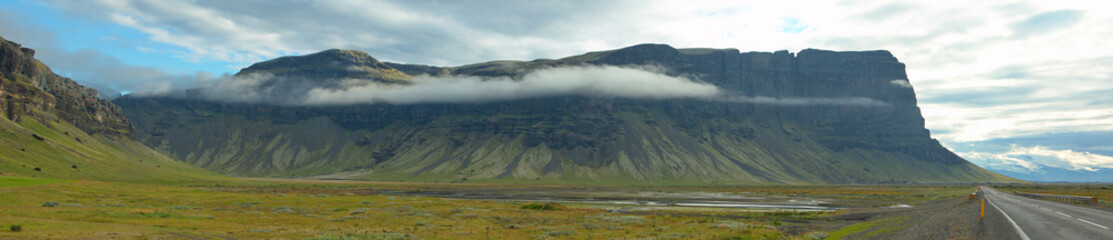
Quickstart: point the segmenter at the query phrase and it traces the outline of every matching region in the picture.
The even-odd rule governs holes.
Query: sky
[[[207,84],[254,63],[281,56],[306,54],[333,48],[362,50],[383,61],[449,66],[497,60],[551,59],[645,43],[664,43],[676,47],[734,48],[743,51],[799,50],[813,48],[845,51],[882,49],[891,51],[906,67],[931,135],[971,162],[993,170],[1033,173],[1054,169],[1091,172],[1113,166],[1113,46],[1113,6],[1099,1],[706,1],[511,1],[482,0],[472,1],[242,0],[238,1],[116,0],[0,0],[0,36],[37,50],[36,57],[51,66],[55,72],[102,91],[106,98],[118,93],[168,90]]]

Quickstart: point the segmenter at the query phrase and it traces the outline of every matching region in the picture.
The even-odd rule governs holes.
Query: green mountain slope
[[[54,122],[47,127],[32,119],[25,118],[19,124],[4,118],[0,119],[0,176],[30,176],[48,178],[104,180],[111,181],[147,182],[178,182],[218,178],[216,173],[174,160],[133,140],[120,139],[99,135],[89,135],[66,122]],[[42,137],[41,141],[34,136]]]
[[[54,74],[48,67],[33,58],[34,51],[0,38],[0,111],[3,115],[0,119],[0,177],[9,176],[25,177],[156,182],[176,182],[214,178],[219,174],[174,160],[141,144],[134,139],[129,121],[120,112],[119,107],[108,101],[96,98],[96,91],[79,85],[71,80]]]
[[[588,100],[572,98],[536,100],[514,103],[453,106],[458,113],[431,113],[427,116],[414,115],[414,108],[436,108],[432,106],[396,106],[366,107],[356,110],[285,107],[268,107],[263,110],[253,105],[221,104],[198,101],[147,98],[120,101],[125,108],[135,110],[136,126],[162,126],[142,129],[137,135],[153,147],[188,162],[217,171],[244,176],[345,178],[388,180],[451,181],[463,179],[489,181],[533,181],[579,183],[763,184],[768,183],[805,184],[830,183],[943,182],[1013,181],[965,162],[944,162],[918,158],[916,152],[943,148],[931,139],[907,139],[898,145],[880,146],[869,143],[837,149],[830,146],[832,132],[784,118],[746,118],[741,111],[703,119],[684,117],[709,113],[693,106],[701,103],[678,102],[682,107],[670,108],[651,102],[612,104],[612,111],[579,109],[580,104],[589,105]],[[562,102],[577,108],[533,113],[527,106],[540,107],[553,102]],[[397,117],[381,121],[351,121],[353,112]],[[902,147],[909,150],[882,150]]]
[[[376,72],[403,72],[407,75],[520,77],[529,70],[565,66],[600,65],[618,66],[639,65],[661,66],[669,75],[693,77],[715,85],[728,94],[797,101],[789,104],[675,99],[667,100],[613,98],[593,96],[555,96],[488,102],[306,106],[230,103],[191,97],[125,97],[114,100],[134,122],[138,139],[150,147],[190,163],[223,173],[244,176],[303,177],[435,181],[488,181],[640,184],[802,184],[916,182],[999,182],[1016,181],[977,167],[942,147],[924,128],[913,90],[893,82],[907,79],[903,64],[886,51],[838,52],[808,49],[799,53],[742,53],[732,49],[674,49],[665,45],[640,45],[617,50],[591,53],[557,60],[501,61],[446,68],[392,63],[364,64]],[[304,81],[334,83],[349,78],[341,73],[326,74],[316,70],[320,60],[347,66],[346,57],[363,55],[332,50],[315,54],[270,61],[240,71],[257,73],[280,68],[280,74],[305,72]],[[869,99],[880,104],[810,104],[806,102],[848,98]]]

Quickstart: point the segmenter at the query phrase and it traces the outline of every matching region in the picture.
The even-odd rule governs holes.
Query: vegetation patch
[[[0,188],[7,187],[18,187],[39,185],[63,182],[67,182],[71,180],[56,179],[44,178],[20,177],[6,176],[0,176]]]
[[[640,216],[624,215],[612,215],[601,214],[592,216],[592,218],[605,221],[626,224],[641,224],[646,222],[646,220]]]
[[[153,212],[149,213],[141,212],[137,214],[141,216],[152,218],[169,218],[173,216],[174,216],[174,214],[166,212]]]
[[[87,237],[96,232],[114,232],[119,239],[151,238],[167,231],[189,231],[191,236],[223,236],[240,239],[536,239],[780,239],[785,233],[771,226],[778,220],[790,225],[789,219],[812,219],[825,213],[780,211],[737,211],[718,209],[691,208],[647,212],[635,215],[608,212],[606,207],[580,204],[568,205],[539,202],[532,203],[378,195],[346,195],[356,189],[428,189],[481,187],[492,189],[548,188],[552,186],[438,184],[373,182],[327,182],[308,180],[245,180],[217,182],[169,184],[86,181],[72,181],[22,188],[0,188],[0,221],[5,224],[22,223],[23,232],[0,231],[0,238],[61,239]],[[855,187],[746,187],[740,186],[711,189],[658,187],[652,190],[673,191],[705,191],[734,192],[760,196],[765,194],[783,196],[786,191],[805,197],[863,191]],[[882,201],[909,196],[929,198],[937,194],[949,194],[951,188],[882,186],[874,188]],[[878,225],[849,237],[864,237],[872,230],[876,236],[884,236],[888,229],[898,229],[899,225]],[[26,229],[43,229],[41,223],[27,223],[26,219],[61,220],[51,222],[50,231],[30,231]],[[37,207],[48,200],[59,204],[54,208]],[[969,187],[953,187],[968,195]],[[64,207],[75,203],[81,203],[89,207]],[[289,194],[281,197],[276,196],[276,192]],[[331,197],[316,197],[326,193]]]
[[[196,207],[187,206],[181,205],[177,205],[173,206],[167,207],[167,209],[176,210],[192,210],[196,208]]]
[[[826,239],[830,239],[835,240],[842,239],[850,235],[866,231],[871,229],[880,228],[865,234],[868,238],[878,234],[881,234],[900,229],[905,227],[908,225],[902,225],[907,221],[907,217],[902,217],[900,218],[885,219],[873,221],[854,224],[843,228],[837,231],[830,233]]]
[[[425,239],[418,236],[406,233],[371,233],[369,234],[348,234],[337,236],[321,236],[310,238],[305,239],[307,240],[412,240]]]
[[[805,239],[810,240],[820,240],[828,238],[829,236],[827,233],[823,232],[814,232],[806,235],[805,234]]]
[[[747,223],[735,221],[719,221],[709,225],[710,228],[720,228],[731,229],[742,230],[752,228],[756,226]],[[756,227],[765,227],[764,225]]]
[[[522,209],[541,210],[563,210],[568,208],[558,203],[529,203],[521,207]]]

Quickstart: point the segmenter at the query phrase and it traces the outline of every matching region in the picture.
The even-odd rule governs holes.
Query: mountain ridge
[[[253,64],[237,73],[236,76],[243,76],[261,72],[284,77],[296,76],[307,78],[347,78],[374,79],[386,83],[408,83],[413,77],[394,69],[362,51],[354,50],[331,49],[299,57],[282,57]]]
[[[454,181],[463,179],[492,181],[515,180],[613,182],[637,181],[658,182],[780,184],[1016,181],[971,165],[929,137],[903,66],[889,51],[839,52],[809,49],[794,54],[787,51],[742,53],[732,49],[676,49],[659,43],[561,58],[526,61],[498,61],[449,67],[384,62],[378,69],[394,70],[409,76],[462,76],[519,78],[534,71],[574,66],[658,66],[663,75],[687,78],[713,85],[737,97],[729,102],[692,99],[636,99],[599,96],[551,96],[489,102],[457,102],[402,104],[371,103],[327,106],[299,106],[220,102],[201,99],[162,97],[124,97],[116,100],[134,121],[142,142],[169,155],[216,171],[243,176],[298,177],[310,176],[386,180]],[[315,54],[288,58],[280,69],[312,68],[323,63],[309,61]],[[321,77],[311,71],[306,76],[289,75],[320,81]],[[863,104],[847,100],[866,99],[885,104]],[[244,72],[265,73],[264,69],[248,67]]]

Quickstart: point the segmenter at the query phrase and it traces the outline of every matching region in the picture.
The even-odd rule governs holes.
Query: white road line
[[[1077,218],[1077,220],[1090,224],[1094,226],[1108,230],[1109,228],[1099,224],[1092,222],[1079,218]]]
[[[1061,215],[1066,216],[1068,218],[1072,218],[1072,216],[1061,212],[1057,212],[1057,211],[1055,212]]]
[[[1021,238],[1023,240],[1030,240],[1030,239],[1025,233],[1007,214],[1002,210],[994,204],[987,197],[985,201],[989,202],[991,206],[992,206],[1004,215],[1006,218],[1012,225],[1016,230],[1018,234]]]

